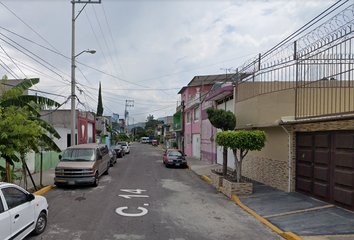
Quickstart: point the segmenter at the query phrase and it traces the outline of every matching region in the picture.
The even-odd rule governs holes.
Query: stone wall
[[[210,180],[210,184],[216,188],[219,189],[220,186],[224,186],[221,184],[223,184],[222,179],[223,181],[223,176],[220,175],[213,172],[211,172],[210,176],[211,176]]]
[[[238,196],[239,195],[243,195],[252,194],[253,192],[253,184],[250,182],[243,182],[237,183],[239,182],[233,182],[229,181],[224,178],[223,181],[223,193],[230,198],[234,195]]]
[[[275,160],[271,159],[256,157],[246,156],[243,161],[242,168],[242,176],[246,177],[251,179],[265,184],[274,187],[283,191],[288,191],[288,162]]]

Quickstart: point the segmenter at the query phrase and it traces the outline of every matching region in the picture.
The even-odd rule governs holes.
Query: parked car
[[[130,152],[130,147],[128,142],[119,142],[118,144],[123,146],[125,153],[125,154],[129,154]]]
[[[116,151],[112,150],[114,149],[109,149],[110,161],[110,166],[112,167],[117,161],[117,155]]]
[[[99,182],[99,177],[103,174],[109,174],[110,160],[109,150],[106,144],[88,143],[90,144],[83,144],[72,146],[68,148],[64,151],[63,156],[59,155],[60,162],[57,165],[55,169],[55,175],[54,180],[55,184],[59,187],[65,185],[89,185],[98,186]]]
[[[163,162],[167,168],[168,167],[172,166],[179,167],[187,167],[187,161],[185,157],[186,155],[181,152],[180,150],[176,149],[167,149],[163,156]]]
[[[125,151],[122,145],[118,144],[118,145],[111,146],[110,149],[114,150],[116,153],[117,157],[122,158],[124,155],[125,157]]]
[[[45,197],[31,194],[22,188],[14,184],[0,182],[0,239],[22,239],[30,233],[32,232],[37,235],[43,233],[47,225],[48,211],[48,204]]]

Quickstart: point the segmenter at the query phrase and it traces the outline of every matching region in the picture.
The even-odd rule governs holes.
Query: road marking
[[[311,211],[322,209],[333,207],[335,206],[333,205],[325,205],[327,206],[317,207],[309,209],[300,210],[288,212],[272,215],[267,216],[263,216],[263,218],[268,218],[280,216],[293,214],[298,213],[306,212]]]
[[[147,195],[119,195],[119,196],[124,198],[129,199],[136,197],[150,197]]]
[[[139,213],[126,213],[122,210],[125,210],[129,208],[127,207],[120,207],[116,209],[116,213],[122,216],[133,217],[138,217],[146,215],[148,212],[149,211],[145,208],[141,207],[136,208],[139,210],[141,210],[141,212]]]

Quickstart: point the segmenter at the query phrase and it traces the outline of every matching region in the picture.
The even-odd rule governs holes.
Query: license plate
[[[68,184],[71,185],[75,185],[75,181],[68,181]]]
[[[177,163],[174,165],[178,166],[181,164]]]

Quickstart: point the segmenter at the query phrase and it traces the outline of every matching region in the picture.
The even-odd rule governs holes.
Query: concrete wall
[[[295,116],[295,90],[291,89],[289,90],[274,92],[270,93],[256,96],[252,98],[244,100],[235,104],[235,112],[237,122],[236,129],[242,129],[244,128],[251,124],[253,125],[248,127],[258,127],[277,126],[281,117],[288,116]]]
[[[54,127],[65,128],[71,129],[71,110],[55,110],[57,111],[49,110],[41,110],[40,113],[42,115],[41,118],[42,119],[50,124]],[[77,129],[77,122],[78,110],[76,110],[75,113],[76,114],[75,121],[75,129]]]

